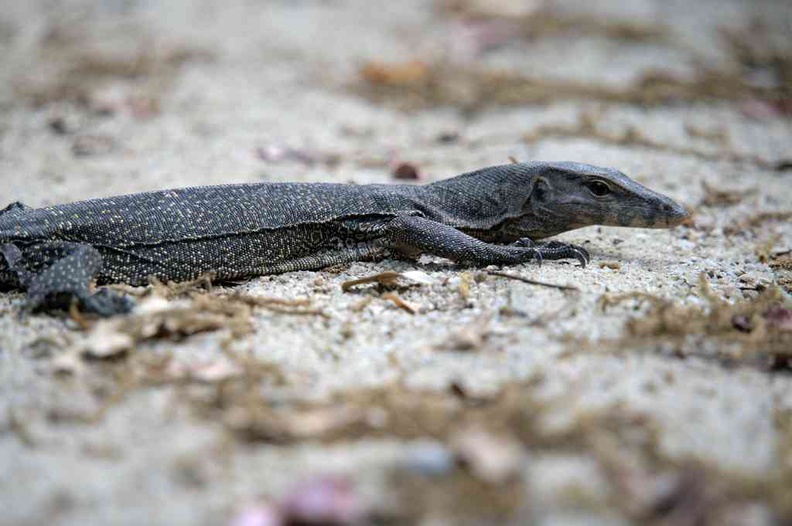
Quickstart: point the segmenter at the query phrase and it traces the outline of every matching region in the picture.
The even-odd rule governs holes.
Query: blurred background
[[[762,525],[792,521],[792,385],[789,380],[788,309],[777,315],[760,337],[741,317],[720,334],[702,320],[693,342],[669,319],[705,320],[669,307],[647,325],[628,321],[646,305],[606,311],[608,292],[650,291],[695,309],[709,304],[698,278],[704,274],[724,301],[751,301],[773,284],[788,300],[792,153],[792,4],[787,0],[258,0],[3,0],[0,4],[0,205],[16,200],[34,206],[155,189],[230,182],[305,181],[421,183],[512,160],[568,160],[615,167],[697,211],[693,223],[672,233],[649,234],[599,229],[570,234],[604,263],[582,274],[553,265],[540,271],[551,280],[578,280],[585,290],[578,308],[568,310],[556,291],[518,296],[481,278],[440,268],[430,299],[408,291],[404,295],[431,307],[424,318],[341,294],[335,281],[372,273],[373,264],[339,272],[303,273],[256,282],[266,295],[314,298],[334,315],[327,322],[256,314],[249,361],[224,362],[226,342],[219,335],[146,341],[132,357],[65,363],[62,351],[75,341],[74,327],[46,317],[24,317],[15,297],[2,297],[0,352],[0,524],[231,524],[238,526],[320,524]],[[737,370],[721,361],[722,341],[744,338],[774,352]],[[599,339],[623,343],[617,352],[600,351]],[[453,352],[436,352],[438,335],[447,335]],[[655,347],[642,358],[630,353],[648,341]]]
[[[776,0],[651,1],[457,0],[410,2],[285,1],[256,2],[168,1],[74,1],[4,2],[0,23],[3,63],[0,95],[5,112],[3,170],[5,192],[32,200],[59,201],[70,195],[106,194],[138,189],[264,177],[323,178],[354,172],[363,180],[380,177],[383,169],[405,161],[429,175],[444,176],[482,164],[505,162],[508,156],[566,158],[568,149],[543,149],[541,139],[551,136],[616,144],[639,144],[699,152],[717,159],[726,140],[738,150],[772,164],[781,156],[778,132],[759,139],[746,132],[731,138],[715,124],[680,123],[678,108],[683,105],[727,104],[750,124],[774,126],[790,112],[790,3]],[[46,134],[21,133],[21,112],[32,108],[50,125]],[[618,126],[597,115],[605,105],[619,108]],[[663,122],[653,137],[644,136],[646,119]],[[583,146],[574,157],[607,162]],[[76,159],[83,168],[79,177],[67,166]],[[436,137],[441,147],[423,148],[424,141]],[[40,175],[31,182],[29,169]]]

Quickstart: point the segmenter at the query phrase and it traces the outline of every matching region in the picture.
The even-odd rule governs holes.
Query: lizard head
[[[617,170],[576,163],[563,162],[559,163],[526,163],[513,166],[532,175],[530,195],[524,203],[521,217],[512,223],[509,229],[513,231],[522,229],[527,237],[545,237],[576,228],[594,225],[649,228],[667,228],[679,225],[689,215],[685,208],[666,196],[655,192],[636,182]]]

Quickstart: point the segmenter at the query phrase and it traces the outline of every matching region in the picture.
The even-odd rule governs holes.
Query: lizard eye
[[[586,185],[592,194],[597,197],[602,197],[608,195],[611,191],[610,187],[605,183],[601,181],[592,181],[586,184]]]

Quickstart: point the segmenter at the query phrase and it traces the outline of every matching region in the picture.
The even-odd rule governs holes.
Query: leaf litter
[[[792,366],[792,299],[775,285],[760,291],[755,297],[731,303],[721,299],[711,289],[703,273],[699,280],[699,291],[706,303],[702,305],[685,305],[647,293],[635,292],[618,295],[603,295],[600,299],[600,308],[604,311],[626,302],[636,302],[649,305],[644,314],[630,318],[625,327],[625,333],[619,341],[614,342],[617,348],[631,349],[637,345],[656,344],[671,344],[677,354],[682,355],[688,352],[696,352],[701,346],[694,343],[702,337],[713,338],[718,342],[716,357],[727,363],[741,363],[752,364],[772,370],[790,370]]]
[[[376,284],[379,291],[382,289],[407,288],[425,285],[432,285],[438,281],[424,272],[415,270],[402,272],[388,271],[360,278],[344,281],[341,286],[343,292],[349,292],[353,289],[363,285]],[[422,310],[422,306],[418,303],[405,300],[398,295],[394,290],[388,290],[382,292],[380,297],[391,302],[397,307],[411,314],[416,314]],[[357,306],[354,310],[359,310]]]
[[[214,421],[221,421],[239,441],[283,445],[306,442],[341,443],[364,439],[438,440],[437,454],[446,459],[449,452],[454,464],[435,470],[433,460],[406,458],[391,471],[391,493],[399,504],[376,512],[392,521],[410,523],[434,515],[492,520],[527,519],[530,513],[525,475],[532,466],[528,452],[569,451],[592,456],[600,466],[625,515],[648,524],[673,524],[681,517],[697,517],[695,524],[714,524],[727,513],[743,509],[757,500],[768,500],[775,509],[782,510],[779,481],[789,476],[782,465],[774,477],[754,479],[718,471],[715,467],[693,462],[681,463],[665,456],[660,447],[658,426],[647,416],[616,407],[579,412],[573,420],[561,427],[545,424],[555,405],[534,396],[541,379],[504,385],[491,399],[469,399],[455,395],[452,391],[416,391],[395,383],[381,387],[336,393],[325,400],[293,400],[286,404],[268,399],[257,384],[233,378],[192,403],[199,416]],[[421,468],[425,460],[431,463],[430,469]]]
[[[151,280],[151,286],[145,289],[117,286],[111,288],[139,297],[134,311],[128,315],[93,321],[86,318],[73,308],[71,314],[86,335],[53,360],[53,365],[58,372],[77,371],[80,358],[97,359],[110,359],[119,357],[133,351],[139,344],[155,340],[169,340],[178,341],[200,333],[226,331],[228,336],[224,341],[224,346],[254,332],[253,317],[255,308],[263,308],[280,314],[324,316],[324,312],[311,306],[310,299],[287,299],[248,295],[235,292],[212,292],[212,275],[208,274],[190,282],[164,284],[155,279]],[[215,373],[203,372],[207,377]]]

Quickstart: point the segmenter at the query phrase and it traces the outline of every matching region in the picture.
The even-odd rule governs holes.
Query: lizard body
[[[574,163],[548,163],[534,162],[491,167],[427,185],[354,185],[319,183],[266,183],[210,186],[151,192],[32,209],[17,202],[0,211],[0,287],[26,289],[33,305],[49,308],[78,301],[84,309],[106,315],[129,309],[129,302],[107,290],[91,293],[90,282],[146,284],[150,276],[173,281],[189,280],[210,271],[220,280],[242,279],[258,275],[288,271],[317,269],[337,264],[424,252],[475,265],[514,264],[532,260],[575,258],[585,265],[589,256],[583,248],[557,242],[533,243],[554,234],[594,224],[658,228],[677,225],[687,213],[670,199],[645,188],[615,170]]]

